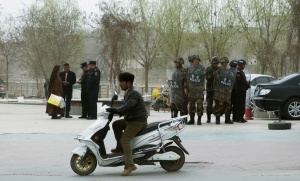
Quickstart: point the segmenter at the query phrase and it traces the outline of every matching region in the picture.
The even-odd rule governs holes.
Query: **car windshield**
[[[294,74],[291,74],[284,77],[282,77],[278,79],[272,81],[269,83],[273,83],[276,84],[285,82],[294,78],[300,75],[297,73]]]

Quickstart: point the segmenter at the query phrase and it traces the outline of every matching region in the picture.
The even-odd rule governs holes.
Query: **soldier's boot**
[[[203,117],[199,115],[198,114],[197,125],[202,125],[201,121],[201,117]]]
[[[210,123],[211,121],[211,113],[207,113],[207,123]]]
[[[233,124],[233,123],[230,119],[230,114],[225,114],[225,124]]]
[[[216,124],[220,124],[220,116],[216,116]]]
[[[190,113],[190,122],[189,120],[186,124],[190,125],[194,124],[195,120],[194,121],[195,113]]]

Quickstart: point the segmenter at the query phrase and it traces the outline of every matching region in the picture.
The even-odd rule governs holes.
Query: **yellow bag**
[[[64,102],[63,98],[59,96],[52,94],[51,94],[47,102],[50,104],[55,105],[53,106],[61,107],[59,106],[63,103],[61,102]]]

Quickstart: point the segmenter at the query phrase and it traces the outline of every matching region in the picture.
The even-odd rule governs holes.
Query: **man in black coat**
[[[235,108],[236,114],[236,121],[240,123],[244,123],[247,122],[243,117],[245,112],[246,96],[246,92],[248,88],[250,88],[249,82],[247,80],[244,72],[243,71],[245,67],[246,63],[246,61],[242,59],[239,59],[237,63],[237,71],[236,75],[235,86],[236,96],[234,97],[236,106]]]
[[[70,111],[70,106],[72,97],[73,89],[73,84],[77,83],[76,82],[76,76],[74,72],[70,71],[70,65],[67,63],[65,63],[64,66],[64,71],[59,74],[60,75],[63,86],[63,97],[66,103],[65,111],[65,115],[61,115],[61,117],[70,118],[72,118],[69,113]]]
[[[89,105],[89,96],[87,91],[86,90],[86,86],[87,80],[89,76],[89,70],[87,62],[85,62],[80,64],[80,68],[81,68],[83,72],[81,78],[76,82],[79,84],[81,84],[81,97],[82,115],[79,117],[77,118],[81,119],[86,118],[88,117]]]
[[[88,91],[89,99],[89,113],[88,111],[89,117],[86,119],[94,120],[92,119],[97,119],[97,105],[99,89],[101,73],[99,69],[98,69],[96,65],[96,61],[89,61],[89,67],[90,71],[89,72],[89,76],[87,80],[86,89],[87,93]]]

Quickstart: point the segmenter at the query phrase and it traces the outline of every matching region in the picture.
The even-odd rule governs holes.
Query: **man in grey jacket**
[[[118,108],[107,108],[107,111],[110,112],[116,113],[124,117],[124,119],[118,120],[114,122],[112,126],[114,131],[115,137],[117,144],[116,148],[111,150],[113,152],[124,152],[124,156],[125,166],[124,170],[121,175],[126,176],[130,174],[130,173],[138,168],[133,164],[131,141],[135,136],[138,132],[147,127],[147,120],[148,114],[141,94],[137,91],[133,89],[134,74],[128,73],[129,72],[119,73],[119,83],[122,90],[125,91],[124,102],[122,106]]]

